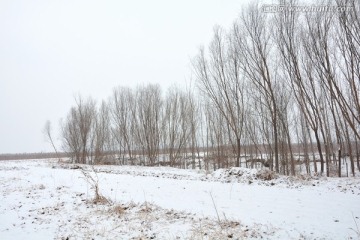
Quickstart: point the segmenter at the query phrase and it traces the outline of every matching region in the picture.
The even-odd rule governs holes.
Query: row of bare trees
[[[206,100],[214,107],[229,129],[229,142],[233,147],[237,141],[237,160],[240,154],[240,146],[252,144],[257,155],[265,151],[270,162],[270,168],[282,173],[294,175],[299,160],[304,164],[308,173],[312,170],[318,172],[318,161],[320,165],[320,172],[330,175],[331,169],[337,167],[339,176],[341,173],[341,156],[346,155],[350,157],[351,173],[355,174],[355,161],[360,171],[358,145],[360,129],[360,110],[359,105],[360,83],[360,27],[359,2],[352,0],[336,1],[337,6],[348,6],[347,11],[337,12],[305,12],[287,11],[271,14],[264,13],[259,5],[253,3],[245,10],[228,31],[216,26],[213,39],[207,51],[201,48],[193,63],[197,81]],[[297,1],[281,2],[289,6],[300,5]],[[295,151],[301,152],[300,157],[295,158]],[[330,5],[331,1],[322,3]],[[312,158],[313,166],[309,165]]]
[[[302,170],[308,173],[333,174],[336,170],[341,177],[341,164],[349,162],[351,174],[355,174],[356,168],[360,171],[360,16],[359,2],[355,0],[337,0],[336,5],[351,7],[342,12],[305,12],[287,11],[271,14],[263,12],[258,4],[250,4],[229,29],[225,30],[218,26],[214,28],[214,36],[208,48],[202,47],[192,62],[195,81],[199,91],[188,90],[172,87],[163,95],[160,86],[151,84],[133,89],[121,87],[115,89],[109,100],[98,105],[93,99],[76,98],[76,103],[61,125],[63,149],[72,154],[73,161],[83,163],[99,163],[116,157],[118,163],[153,165],[163,164],[182,167],[218,168],[233,166],[252,166],[259,163],[279,173],[293,175]],[[285,5],[299,5],[297,1],[286,1]],[[341,162],[344,156],[350,161]]]
[[[176,87],[170,88],[164,98],[159,85],[149,85],[139,87],[135,90],[123,87],[116,88],[107,102],[103,101],[99,107],[92,98],[85,99],[77,96],[75,106],[71,108],[66,119],[61,123],[63,149],[72,155],[73,162],[84,163],[99,163],[108,161],[116,155],[118,163],[127,163],[152,165],[159,164],[160,160],[172,166],[180,165],[180,160],[191,153],[195,160],[195,150],[198,149],[196,133],[197,129],[198,107],[194,97],[190,91],[186,92]],[[164,152],[168,155],[165,159]]]

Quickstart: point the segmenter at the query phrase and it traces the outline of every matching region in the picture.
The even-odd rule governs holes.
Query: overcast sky
[[[49,144],[44,141],[42,129],[47,119],[52,122],[54,130],[58,129],[59,118],[64,118],[74,102],[74,95],[79,93],[83,96],[91,96],[99,101],[110,96],[113,88],[120,85],[133,87],[143,83],[159,83],[164,90],[171,84],[185,85],[191,76],[190,60],[196,53],[199,46],[203,44],[207,45],[211,39],[214,24],[229,27],[240,12],[243,4],[240,0],[186,0],[172,1],[166,0],[128,1],[50,0],[38,1],[0,0],[0,153],[13,153],[51,151]],[[58,138],[58,131],[53,132]]]

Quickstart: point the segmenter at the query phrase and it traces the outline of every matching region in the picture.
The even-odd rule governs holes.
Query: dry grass
[[[199,218],[199,221],[195,221],[190,232],[191,232],[189,239],[201,240],[230,239],[246,239],[247,234],[249,231],[249,229],[245,227],[241,227],[240,223],[231,221],[226,223],[224,222],[220,225],[215,223],[209,219],[205,219],[201,220]]]
[[[93,188],[95,192],[94,195],[94,199],[91,201],[95,204],[111,204],[110,200],[109,200],[100,193],[99,188],[99,180],[96,172],[93,166],[92,168],[94,175],[94,176],[88,171],[86,171],[82,168],[80,168],[82,173],[84,176],[84,178],[89,185]]]
[[[98,192],[98,189],[96,189],[95,192],[95,196],[93,200],[93,203],[96,204],[111,204],[111,202],[105,197]]]
[[[114,206],[112,209],[112,213],[113,211],[116,215],[121,216],[125,214],[127,209],[126,207],[119,205]]]

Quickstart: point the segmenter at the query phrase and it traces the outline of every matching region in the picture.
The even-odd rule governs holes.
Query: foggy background
[[[98,102],[110,96],[113,88],[120,85],[132,87],[147,83],[159,83],[164,91],[172,84],[183,86],[189,85],[191,78],[190,60],[196,53],[199,46],[209,44],[215,23],[228,29],[240,13],[242,4],[239,0],[160,1],[91,1],[87,0],[67,1],[36,1],[2,0],[0,4],[0,153],[14,153],[52,151],[50,144],[44,141],[42,130],[47,119],[52,123],[54,138],[58,138],[59,119],[64,118],[74,102],[74,96],[78,94],[95,98]]]

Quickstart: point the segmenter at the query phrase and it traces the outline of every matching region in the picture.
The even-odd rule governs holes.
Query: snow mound
[[[255,181],[268,181],[273,180],[278,178],[278,175],[274,172],[268,169],[250,169],[246,168],[232,167],[234,168],[224,169],[219,169],[215,171],[210,176],[216,180],[218,180],[226,182],[230,182],[235,181],[243,183],[251,183]]]

